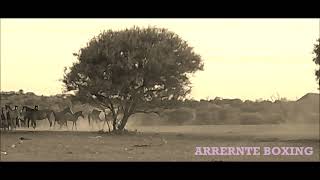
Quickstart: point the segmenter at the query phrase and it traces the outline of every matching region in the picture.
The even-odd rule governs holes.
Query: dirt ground
[[[315,125],[291,126],[223,126],[197,126],[175,127],[131,127],[132,130],[137,129],[138,133],[133,134],[115,135],[103,133],[86,131],[54,131],[44,130],[40,131],[22,130],[1,133],[1,161],[319,161],[319,126]],[[294,156],[286,156],[282,155],[276,156],[252,155],[228,156],[195,156],[196,146],[211,147],[236,147],[250,146],[269,147],[313,147],[314,155]]]

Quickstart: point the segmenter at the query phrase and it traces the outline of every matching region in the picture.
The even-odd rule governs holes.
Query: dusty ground
[[[204,126],[156,127],[131,127],[131,129],[137,129],[139,133],[132,135],[118,135],[102,134],[97,132],[81,131],[51,131],[45,130],[41,131],[21,130],[13,132],[1,132],[1,161],[319,161],[319,125],[281,125],[239,126],[221,125],[219,126]],[[301,146],[305,147],[309,146],[313,147],[314,153],[310,156],[236,156],[195,156],[195,146],[258,146],[262,148],[266,146],[288,146],[292,147]],[[20,137],[30,139],[20,141]]]

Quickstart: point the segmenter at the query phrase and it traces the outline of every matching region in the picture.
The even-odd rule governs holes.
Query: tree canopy
[[[113,118],[113,130],[123,130],[129,116],[146,108],[147,103],[181,99],[186,96],[191,90],[189,75],[199,70],[203,70],[203,63],[200,55],[196,54],[190,46],[176,34],[165,29],[152,27],[144,28],[135,27],[119,31],[105,30],[97,36],[91,39],[90,42],[77,53],[74,53],[78,60],[69,69],[65,68],[65,73],[63,81],[67,91],[76,91],[75,95],[83,101],[95,103],[101,107],[110,110]],[[120,113],[124,116],[119,122],[119,126],[117,126],[117,118]]]

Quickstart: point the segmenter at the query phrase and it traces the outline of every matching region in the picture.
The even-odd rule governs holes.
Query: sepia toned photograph
[[[0,18],[1,87],[0,137],[2,162],[41,161],[138,162],[172,162],[176,161],[209,162],[233,161],[242,162],[252,161],[259,162],[293,162],[298,161],[319,162],[320,82],[320,19],[275,19],[181,18],[143,18],[137,19],[113,18],[36,19],[12,19]]]

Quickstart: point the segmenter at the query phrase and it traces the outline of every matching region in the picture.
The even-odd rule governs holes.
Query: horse
[[[15,106],[14,110],[13,110],[15,114],[14,115],[15,119],[13,123],[15,123],[15,126],[20,128],[21,127],[21,123],[24,123],[25,125],[25,121],[24,120],[21,111],[22,113],[22,110],[18,110],[18,106]]]
[[[66,108],[63,110],[59,112],[54,112],[54,116],[55,118],[53,127],[54,126],[55,127],[56,122],[60,125],[60,129],[65,123],[66,127],[68,127],[67,125],[67,121],[65,120],[66,118],[66,114],[69,113],[72,115],[74,114],[71,111],[70,107],[69,107],[67,108]]]
[[[106,122],[107,122],[108,128],[110,133],[110,128],[109,121],[112,121],[109,119],[113,119],[110,116],[110,114],[106,114],[105,112],[98,110],[95,109],[91,111],[88,115],[88,122],[90,127],[91,122],[92,120],[92,128],[94,124],[94,122],[99,125],[102,121],[104,122],[103,125],[102,129],[103,129]],[[104,113],[105,118],[104,119],[100,118],[100,114],[103,113]]]
[[[2,106],[1,108],[0,123],[1,130],[2,128],[4,131],[9,130],[9,126],[6,115],[7,113],[4,112],[4,108]]]
[[[24,105],[20,113],[21,114],[20,118],[23,119],[24,123],[26,123],[28,128],[29,128],[30,122],[31,119],[32,126],[35,127],[36,123],[35,125],[35,121],[32,120],[31,116],[31,112],[36,110],[29,107],[25,106]]]
[[[90,123],[93,127],[93,123],[96,122],[103,121],[100,117],[99,115],[103,112],[102,111],[94,109],[94,110],[91,111],[88,115],[88,122],[90,126]],[[91,123],[92,120],[92,125]]]
[[[17,124],[17,120],[19,116],[18,106],[15,106],[14,110],[9,106],[11,105],[5,105],[6,115],[7,123],[8,121],[8,127],[9,125],[11,130],[17,129],[16,128]]]
[[[39,111],[38,106],[34,106],[36,107],[33,109],[29,107],[25,106],[23,106],[22,113],[25,109],[25,115],[24,113],[25,121],[27,118],[28,122],[27,120],[28,128],[31,120],[32,124],[32,125],[35,130],[36,125],[36,121],[39,120],[48,119],[51,128],[52,124],[52,122],[50,118],[50,115],[55,112],[54,111],[47,109],[40,110]]]
[[[22,123],[24,128],[25,127],[27,126],[25,115],[25,112],[23,112],[22,108],[19,112],[17,119],[18,120],[17,125],[20,127],[22,127]]]
[[[81,111],[79,111],[73,114],[71,114],[71,117],[66,119],[66,121],[72,121],[73,122],[72,131],[73,129],[74,125],[77,131],[77,124],[76,123],[79,117],[85,118],[84,117],[83,112]],[[67,117],[67,114],[66,115]]]

